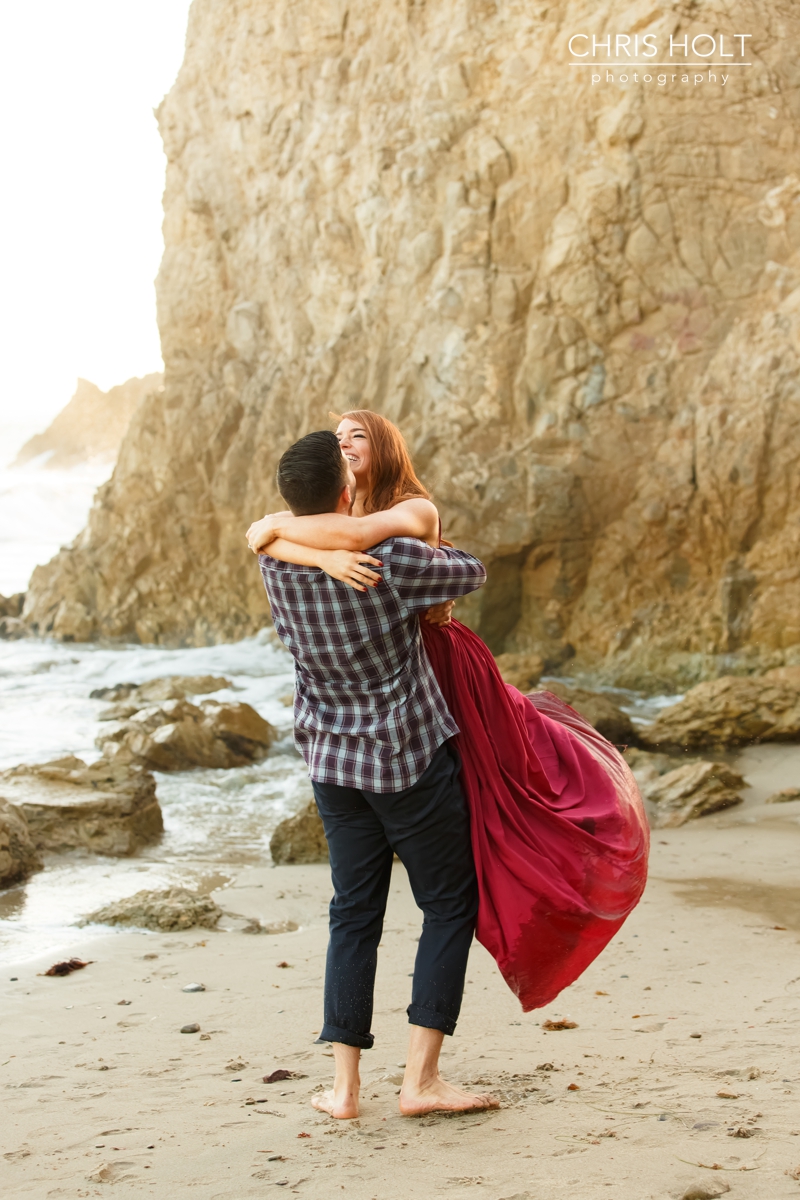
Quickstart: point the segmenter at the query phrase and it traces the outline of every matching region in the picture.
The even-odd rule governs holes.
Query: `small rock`
[[[713,1200],[730,1191],[730,1185],[722,1180],[707,1181],[703,1180],[690,1185],[681,1196],[681,1200]]]
[[[740,1094],[727,1089],[719,1089],[716,1094],[718,1098],[727,1099],[738,1099]]]
[[[755,1135],[759,1131],[753,1127],[740,1126],[728,1131],[728,1136],[738,1138],[749,1138]]]
[[[743,777],[724,763],[699,761],[687,764],[667,773],[644,787],[643,792],[646,799],[658,805],[655,823],[657,828],[675,827],[702,816],[741,804],[743,799],[738,790],[747,786]]]
[[[301,864],[321,862],[328,862],[328,849],[323,827],[315,802],[312,800],[296,815],[280,822],[272,836],[269,847],[275,864]]]
[[[199,895],[179,886],[162,891],[141,891],[122,900],[107,905],[83,918],[80,923],[102,923],[112,925],[129,925],[160,930],[173,930],[186,929],[196,925],[214,929],[222,915],[222,909],[207,895]]]
[[[541,1027],[545,1030],[550,1031],[557,1031],[578,1028],[578,1023],[563,1017],[562,1019],[553,1020],[549,1019],[543,1022]]]
[[[691,1033],[689,1036],[694,1039],[700,1039],[702,1038],[702,1034],[700,1033]]]
[[[187,1024],[181,1027],[180,1032],[183,1034],[189,1034],[196,1033],[200,1032],[200,1026],[197,1022]]]
[[[206,989],[205,985],[201,983],[189,983],[181,989],[185,993],[189,993],[204,992]]]
[[[208,1033],[201,1033],[199,1041],[200,1040],[211,1040],[211,1035]]]
[[[779,790],[767,797],[764,802],[766,804],[773,804],[788,803],[800,800],[800,788],[792,787]]]
[[[227,1064],[225,1069],[230,1072],[234,1073],[246,1069],[249,1064],[247,1061],[240,1059],[232,1059]]]

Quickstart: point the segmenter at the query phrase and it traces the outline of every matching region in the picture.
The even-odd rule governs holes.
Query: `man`
[[[466,807],[458,780],[459,762],[450,740],[457,732],[421,644],[419,613],[478,589],[487,577],[480,561],[456,549],[435,549],[413,538],[388,538],[366,556],[381,572],[379,584],[360,592],[316,569],[283,563],[265,554],[259,559],[277,633],[296,659],[295,741],[306,760],[328,843],[333,884],[321,1041],[333,1042],[336,1072],[333,1090],[313,1098],[314,1106],[340,1119],[359,1116],[359,1055],[374,1044],[371,1030],[374,978],[395,851],[405,865],[416,902],[424,914],[408,1011],[411,1033],[399,1108],[408,1116],[436,1110],[456,1111],[497,1106],[491,1097],[463,1092],[442,1080],[437,1067],[444,1035],[453,1033],[460,1010],[467,960],[477,914],[477,891]],[[308,434],[283,454],[276,473],[279,490],[294,515],[351,512],[356,482],[332,432]]]

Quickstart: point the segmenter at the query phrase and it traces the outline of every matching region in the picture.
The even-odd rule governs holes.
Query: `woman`
[[[638,789],[621,755],[571,708],[547,691],[525,696],[503,682],[490,651],[474,633],[450,617],[449,606],[439,606],[422,625],[424,644],[446,702],[459,727],[463,785],[471,813],[472,838],[480,895],[477,937],[490,952],[526,1012],[548,1003],[576,978],[602,950],[640,898],[646,879],[649,833]],[[437,510],[416,475],[400,431],[379,414],[357,409],[341,417],[336,433],[358,489],[351,516],[274,514],[251,526],[247,536],[251,548],[300,565],[315,565],[360,591],[377,584],[379,560],[363,552],[392,536],[410,536],[439,545],[440,524]]]

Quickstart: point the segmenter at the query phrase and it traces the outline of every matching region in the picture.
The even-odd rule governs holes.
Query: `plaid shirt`
[[[316,569],[281,563],[264,554],[259,559],[277,633],[294,657],[296,670],[295,743],[308,764],[310,779],[387,794],[413,786],[430,762],[438,746],[458,732],[422,646],[418,615],[430,606],[464,595],[482,586],[487,576],[482,563],[467,553],[451,548],[435,549],[413,538],[390,538],[368,552],[382,561],[380,584],[362,593]]]

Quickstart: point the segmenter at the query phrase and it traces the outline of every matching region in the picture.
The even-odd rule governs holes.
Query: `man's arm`
[[[409,608],[416,611],[450,600],[454,600],[480,588],[486,581],[486,570],[478,559],[462,550],[447,547],[433,548],[422,542],[412,539],[395,539],[392,544],[389,555],[381,551],[385,566],[384,579],[394,589]]]

